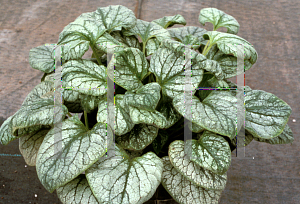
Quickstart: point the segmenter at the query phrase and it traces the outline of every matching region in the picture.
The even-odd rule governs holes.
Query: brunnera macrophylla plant
[[[240,87],[227,79],[250,69],[257,60],[257,52],[249,42],[238,36],[239,25],[235,18],[215,8],[205,8],[200,11],[199,22],[204,25],[207,21],[213,24],[213,32],[194,26],[185,26],[186,22],[182,15],[168,16],[149,22],[137,19],[132,11],[125,7],[118,5],[98,8],[95,12],[84,13],[64,28],[60,34],[57,44],[39,46],[30,50],[29,62],[32,67],[45,73],[40,83],[28,94],[19,110],[2,124],[0,131],[1,144],[6,145],[15,139],[19,139],[19,148],[27,164],[36,167],[38,177],[43,186],[52,193],[55,189],[60,200],[64,203],[85,203],[140,204],[150,199],[161,184],[178,203],[185,204],[217,203],[226,185],[227,174],[231,161],[231,153],[237,146],[238,134],[245,133],[245,146],[253,140],[274,144],[284,144],[293,142],[293,133],[287,124],[291,111],[290,106],[273,94],[260,90],[253,90],[247,86],[243,87],[245,112],[238,111],[238,102],[237,91]],[[60,141],[53,139],[59,133],[54,127],[54,97],[54,82],[55,70],[54,47],[61,44],[62,64],[61,78],[63,87],[62,96]],[[188,49],[190,54],[192,95],[191,114],[186,114],[185,94],[185,54]],[[113,126],[107,124],[109,119],[107,89],[109,79],[115,83]],[[237,45],[244,45],[244,71],[237,71]],[[185,120],[189,120],[188,127],[192,132],[192,139],[184,141]],[[82,58],[90,47],[93,52],[90,58]],[[199,87],[220,87],[214,90],[198,90]],[[114,76],[108,73],[109,66],[114,66]],[[53,151],[58,142],[62,145],[60,151]],[[221,27],[227,28],[227,33],[216,31]],[[109,45],[114,45],[114,52],[110,53]],[[190,145],[189,152],[184,151],[186,145]],[[109,53],[113,56],[108,60]],[[171,28],[176,24],[181,26]]]

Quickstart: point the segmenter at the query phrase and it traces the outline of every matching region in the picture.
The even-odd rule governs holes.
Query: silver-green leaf
[[[99,204],[99,203],[93,194],[86,178],[85,175],[80,174],[80,175],[68,183],[56,189],[58,198],[59,198],[62,203],[67,204]]]
[[[39,70],[46,73],[50,73],[50,72],[54,71],[55,66],[54,68],[55,61],[54,56],[54,52],[53,52],[56,45],[41,45],[43,46],[39,46],[30,50],[29,55],[29,63],[32,68]]]
[[[229,91],[213,91],[201,102],[197,96],[192,96],[192,110],[191,116],[187,115],[185,116],[185,111],[184,94],[177,95],[173,100],[173,104],[178,112],[189,120],[198,125],[206,129],[211,131],[222,135],[227,136],[232,139],[236,134],[236,121],[238,120],[240,121],[239,126],[237,129],[239,131],[243,123],[243,114],[237,111],[237,97],[232,95]]]
[[[24,158],[27,165],[31,166],[35,166],[36,164],[36,159],[38,152],[39,149],[46,135],[50,130],[51,129],[42,129],[37,131],[23,136],[19,138],[19,149],[21,153]]]
[[[172,98],[174,98],[178,94],[184,92],[186,84],[185,69],[185,64],[186,64],[184,56],[177,53],[170,49],[166,48],[159,48],[155,54],[151,58],[150,64],[149,71],[155,74],[157,81],[162,88],[162,93]],[[191,79],[193,87],[197,87],[201,81],[203,76],[203,70],[198,65],[194,65],[192,71],[191,71],[193,76]],[[195,88],[192,90],[192,94],[195,94],[196,91]]]
[[[116,141],[122,148],[130,150],[134,150],[137,151],[142,150],[152,143],[153,141],[156,137],[159,129],[157,127],[150,125],[143,124],[139,124],[134,126],[132,130],[128,133],[124,134],[125,135],[116,136]]]
[[[125,48],[124,50],[117,52],[115,52],[114,57],[115,59],[110,61],[108,67],[113,66],[115,67],[114,74],[114,76],[109,75],[109,76],[112,80],[113,82],[115,78],[115,83],[121,86],[127,90],[134,91],[143,86],[142,82],[141,82],[143,78],[147,75],[148,71],[148,62],[145,56],[139,49],[133,48]]]
[[[106,157],[102,157],[85,172],[91,188],[98,201],[102,203],[118,204],[123,203],[138,204],[142,204],[151,198],[154,194],[161,181],[161,175],[163,167],[163,164],[160,158],[156,156],[153,152],[148,152],[140,157],[130,158],[129,156],[121,147],[112,145],[108,152]]]
[[[151,21],[155,23],[156,23],[164,28],[172,27],[173,25],[177,24],[186,25],[186,21],[182,15],[178,14],[174,16],[166,16],[162,18]]]
[[[185,27],[181,27],[168,29],[168,31],[171,35],[171,37],[185,44],[184,42],[186,41],[186,36],[192,36],[197,38],[201,44],[207,44],[203,42],[205,41],[202,35],[208,31],[204,29],[196,26],[183,26]]]
[[[110,115],[116,117],[112,120],[115,121],[114,126],[114,130],[116,135],[123,135],[131,131],[134,126],[134,124],[131,119],[129,113],[129,111],[126,105],[123,100],[124,96],[123,94],[116,94],[114,100],[115,105],[114,110],[114,115]],[[108,118],[107,101],[107,97],[103,97],[99,102],[98,105],[97,122],[108,123]]]
[[[236,19],[230,15],[227,14],[222,11],[215,8],[205,8],[200,11],[199,20],[199,22],[203,25],[205,25],[206,22],[209,22],[213,24],[214,26],[214,30],[216,30],[221,27],[223,27],[227,28],[227,33],[237,34],[240,26]]]
[[[137,23],[136,26],[128,30],[123,32],[125,36],[126,35],[128,36],[133,35],[137,35],[141,38],[143,45],[144,50],[145,48],[145,52],[144,52],[146,55],[147,56],[151,55],[149,54],[146,46],[149,39],[154,38],[156,38],[160,43],[164,40],[166,39],[170,39],[171,37],[168,31],[161,26],[156,23],[144,21],[139,19],[137,19]]]
[[[178,203],[183,204],[217,204],[221,196],[222,190],[208,190],[194,184],[182,175],[171,163],[168,157],[163,157],[162,159],[164,168],[162,174],[162,180],[161,182],[163,186],[168,192]]]
[[[140,88],[134,93],[127,91],[124,96],[125,103],[134,107],[141,109],[150,111],[154,111],[160,99],[160,92],[161,88],[159,84],[155,82],[153,82],[145,85]]]
[[[229,168],[231,161],[231,150],[229,145],[227,141],[221,136],[209,131],[205,131],[202,135],[199,140],[191,140],[190,144],[191,144],[192,149],[191,150],[191,160],[198,164],[198,165],[215,173],[220,175],[226,173]]]
[[[156,110],[152,111],[149,111],[133,107],[134,106],[128,106],[129,108],[129,112],[131,119],[132,120],[134,124],[137,124],[144,123],[149,125],[153,125],[157,127],[162,129],[166,127],[168,123],[167,120],[163,114]]]
[[[90,130],[88,130],[76,115],[62,122],[62,129],[53,129],[48,132],[38,152],[36,167],[38,177],[43,186],[51,193],[57,188],[69,182],[75,178],[80,174],[87,169],[101,157],[105,154],[106,150],[112,143],[112,134],[111,129],[102,123],[98,123]],[[61,149],[56,149],[61,145]]]
[[[113,31],[119,31],[123,28],[125,29],[129,29],[135,26],[136,24],[136,20],[137,20],[133,11],[121,5],[112,5],[114,6],[100,7],[98,8],[95,13],[95,18],[97,22],[98,22],[106,28],[109,33]]]
[[[62,76],[63,86],[67,88],[76,88],[76,91],[80,93],[95,96],[99,96],[104,95],[107,91],[106,92],[107,80],[106,67],[102,65],[98,65],[92,61],[81,59],[83,60],[71,60],[65,63],[62,70]]]
[[[13,116],[13,115],[11,116],[4,121],[0,128],[0,141],[2,145],[6,145],[10,143],[12,141],[19,138],[21,136],[16,136],[12,134],[11,133],[11,120]]]
[[[271,144],[285,144],[292,143],[294,140],[293,132],[292,131],[288,125],[287,123],[282,133],[275,137],[270,139],[265,139],[254,137],[253,136],[254,140],[255,140],[259,142],[263,142]]]
[[[174,140],[169,146],[169,150],[168,152],[170,161],[175,168],[185,177],[195,185],[200,186],[206,189],[221,190],[225,189],[227,178],[227,174],[219,175],[209,170],[196,162],[192,161],[185,153],[184,146],[190,144],[192,145],[191,148],[195,145],[198,145],[196,140],[188,141],[185,142],[180,140]],[[202,155],[199,159],[207,159],[209,162],[213,158],[211,154],[207,156]],[[225,139],[225,141],[229,147],[228,144]],[[230,150],[229,148],[229,153],[231,153]],[[196,155],[199,157],[200,155]]]
[[[245,109],[246,113],[245,124],[245,129],[249,132],[255,137],[263,139],[270,139],[275,137],[282,133],[288,121],[289,117],[291,113],[291,107],[285,102],[273,94],[260,90],[249,90],[245,92]]]
[[[225,33],[214,31],[208,31],[203,35],[204,39],[209,40],[210,40],[209,48],[216,44],[219,49],[220,50],[224,53],[228,55],[229,54],[233,54],[233,56],[237,57],[237,45],[243,45],[244,47],[244,60],[249,60],[250,63],[253,64],[257,61],[257,53],[252,44],[249,43],[249,42],[242,38],[233,34]]]

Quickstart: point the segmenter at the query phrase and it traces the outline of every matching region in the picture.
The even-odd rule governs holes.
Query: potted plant
[[[84,13],[63,29],[56,44],[39,46],[30,50],[29,62],[32,67],[45,73],[39,84],[27,96],[20,109],[3,123],[0,129],[0,142],[5,145],[18,138],[20,150],[27,164],[36,167],[38,177],[43,186],[51,193],[56,190],[59,199],[64,203],[93,203],[140,204],[159,197],[157,189],[165,189],[171,198],[182,204],[217,203],[226,185],[228,168],[231,162],[231,153],[243,140],[246,146],[253,140],[275,144],[285,144],[293,141],[293,133],[287,124],[291,111],[290,106],[273,94],[260,90],[252,90],[249,86],[241,87],[228,79],[249,70],[257,60],[257,52],[249,42],[238,36],[239,25],[235,18],[215,8],[205,8],[200,11],[199,22],[204,25],[207,21],[214,25],[213,32],[194,26],[185,26],[186,22],[182,15],[168,16],[149,22],[137,19],[132,11],[125,7],[118,5],[98,8],[95,12]],[[90,58],[82,58],[89,47],[94,52]],[[238,61],[241,57],[245,69],[237,71]],[[237,45],[243,45],[243,54],[240,57]],[[184,133],[187,129],[192,133],[187,140]],[[227,33],[216,31],[221,27],[227,28]],[[62,63],[56,57],[58,52],[61,52]],[[245,112],[239,109],[245,102]],[[183,26],[171,28],[176,24]],[[61,87],[57,86],[61,78]]]

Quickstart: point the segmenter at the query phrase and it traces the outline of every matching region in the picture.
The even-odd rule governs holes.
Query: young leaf
[[[86,178],[85,175],[81,174],[80,175],[71,181],[64,185],[56,189],[58,198],[65,204],[99,204],[99,203],[93,194]]]
[[[162,18],[151,21],[155,23],[156,23],[166,29],[166,28],[171,27],[176,24],[186,25],[186,21],[182,15],[178,14],[174,16],[166,16]]]
[[[200,11],[199,20],[199,22],[203,25],[205,25],[206,22],[209,22],[213,24],[214,26],[214,30],[216,30],[221,27],[223,27],[227,28],[227,33],[237,34],[240,26],[236,19],[230,15],[227,14],[222,11],[215,8],[205,8]]]
[[[139,88],[143,86],[141,80],[147,75],[148,71],[148,62],[144,54],[139,50],[135,48],[125,48],[124,50],[117,52],[114,53],[115,60],[111,60],[109,63],[108,67],[110,66],[114,66],[115,68],[114,72],[114,76],[109,75],[110,78],[113,82],[115,78],[115,83],[121,86],[127,90],[134,91],[134,92]]]
[[[263,142],[271,144],[285,144],[292,143],[294,140],[293,133],[288,125],[287,123],[282,133],[275,137],[270,139],[265,139],[254,137],[253,136],[254,140],[255,140],[259,142]]]
[[[131,131],[125,134],[120,136],[116,136],[116,140],[117,144],[121,146],[123,148],[129,150],[133,150],[137,151],[142,150],[152,143],[153,141],[156,137],[159,129],[156,127],[151,125],[141,124],[137,124],[139,125],[135,125]]]
[[[112,134],[111,129],[106,127],[106,125],[102,123],[98,123],[89,131],[76,115],[62,122],[62,129],[53,129],[48,132],[38,152],[36,167],[38,177],[44,187],[51,193],[57,188],[69,182],[78,176],[79,174],[87,169],[101,157],[105,154],[106,150],[112,143]],[[57,143],[61,143],[61,149],[55,151],[55,147]],[[111,134],[107,134],[107,130],[111,132]],[[54,141],[57,136],[58,141]]]
[[[222,190],[208,190],[194,184],[183,176],[170,162],[168,157],[162,157],[163,165],[162,180],[161,182],[163,186],[168,192],[178,203],[183,204],[217,204],[221,196]]]
[[[46,73],[50,73],[50,72],[54,71],[54,66],[55,62],[54,57],[54,49],[55,45],[41,45],[43,46],[39,46],[30,50],[29,55],[29,63],[32,68],[39,70]]]
[[[236,135],[236,122],[237,118],[240,122],[241,120],[240,125],[237,130],[239,131],[243,122],[243,117],[242,113],[237,114],[237,97],[232,95],[227,91],[214,91],[201,102],[196,96],[192,96],[192,110],[191,118],[187,115],[185,116],[185,111],[184,94],[177,95],[173,100],[173,104],[178,112],[189,120],[198,125],[210,131],[232,138]]]
[[[63,87],[73,88],[77,88],[76,91],[83,94],[95,96],[99,96],[104,95],[107,91],[106,92],[107,80],[106,67],[102,65],[98,65],[90,61],[86,60],[70,60],[63,65],[62,74]]]
[[[233,56],[237,57],[237,45],[243,45],[244,47],[244,59],[249,61],[252,65],[256,62],[257,58],[257,53],[252,44],[249,43],[249,42],[242,38],[232,34],[219,32],[215,31],[208,31],[203,35],[204,39],[209,40],[210,40],[210,45],[208,46],[212,47],[215,43],[217,46],[223,53],[228,54],[233,54]]]
[[[192,36],[196,38],[200,43],[205,45],[206,43],[202,35],[208,31],[204,29],[196,26],[183,26],[185,27],[181,27],[168,29],[168,31],[171,35],[171,37],[175,39],[181,41],[179,42],[186,44],[184,43],[186,40],[186,36]]]
[[[263,139],[270,139],[275,137],[282,133],[288,121],[289,117],[291,113],[291,108],[288,104],[271,93],[266,92],[261,90],[249,90],[245,92],[245,109],[246,113],[245,124],[245,129],[249,132],[255,137]]]
[[[25,160],[26,164],[30,166],[35,166],[36,164],[36,159],[38,152],[39,149],[46,135],[50,130],[49,128],[45,129],[42,129],[24,136],[20,137],[19,142],[19,149],[22,155]]]
[[[114,117],[116,117],[112,120],[115,121],[114,126],[114,130],[116,135],[123,135],[131,131],[134,126],[134,124],[131,119],[129,113],[129,111],[123,99],[125,95],[121,94],[116,94],[114,100],[115,105],[114,110]],[[99,102],[98,106],[97,121],[100,122],[104,123],[108,123],[108,118],[107,101],[107,97],[103,97]]]
[[[102,157],[86,171],[86,176],[92,190],[97,199],[101,203],[105,203],[118,204],[122,203],[141,204],[150,199],[154,194],[161,181],[161,175],[163,167],[162,160],[152,152],[142,155],[141,157],[131,158],[129,156],[121,147],[112,145],[107,154],[107,157]]]
[[[181,174],[195,185],[200,186],[206,189],[215,190],[222,190],[225,188],[227,179],[227,174],[219,175],[198,164],[198,162],[193,161],[186,155],[184,150],[184,146],[188,144],[188,141],[186,143],[181,140],[174,140],[169,146],[169,152],[168,150],[169,158],[171,163]],[[207,159],[207,163],[209,166],[209,162],[212,158],[216,163],[216,159],[213,158],[213,155],[207,155],[207,157],[202,157],[205,155],[196,155],[202,159]],[[193,149],[198,145],[196,139],[189,142],[192,145]],[[225,139],[224,140],[229,146]],[[231,151],[228,152],[231,153]],[[215,152],[217,151],[212,151]]]
[[[127,36],[123,35],[123,32],[121,31],[113,31],[115,32],[111,32],[110,35],[120,42],[123,43],[129,47],[137,48],[138,49],[142,51],[142,49],[141,44],[140,44],[138,39],[134,36],[133,35],[131,36]]]
[[[144,21],[139,19],[137,19],[137,23],[136,26],[128,30],[123,32],[126,36],[134,35],[138,35],[141,39],[143,44],[143,49],[145,49],[145,52],[144,52],[146,55],[147,56],[151,55],[148,53],[148,50],[152,47],[147,46],[147,44],[148,40],[155,37],[159,42],[161,42],[165,39],[170,39],[171,37],[168,31],[161,26],[155,23],[151,22]]]
[[[135,26],[136,24],[136,20],[137,20],[133,11],[124,6],[120,5],[113,5],[115,6],[100,7],[96,10],[95,14],[95,18],[97,22],[98,22],[106,28],[109,33],[113,31],[121,31],[123,27],[125,29],[129,29]]]
[[[136,108],[137,108],[150,111],[154,111],[160,99],[160,92],[161,88],[159,84],[155,82],[153,82],[145,85],[140,88],[134,93],[127,91],[124,96],[124,100],[127,105],[130,105]]]
[[[191,141],[187,143],[190,143],[192,147],[191,153],[192,151],[191,160],[193,161],[199,165],[200,166],[213,172],[214,173],[221,175],[225,173],[229,168],[231,161],[231,152],[230,147],[226,140],[223,137],[209,131],[205,131],[202,135],[199,140],[191,140]]]

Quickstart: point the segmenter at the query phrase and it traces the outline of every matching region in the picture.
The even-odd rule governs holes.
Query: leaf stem
[[[69,113],[71,112],[68,112],[68,116],[71,117],[73,116]]]
[[[95,49],[94,45],[95,44],[91,45],[91,47],[93,51],[93,53],[96,58],[99,65],[103,65],[100,58],[99,57]]]
[[[89,129],[88,122],[87,112],[84,110],[84,114],[85,124],[86,128]]]
[[[143,53],[145,56],[145,44],[147,44],[143,42]]]

